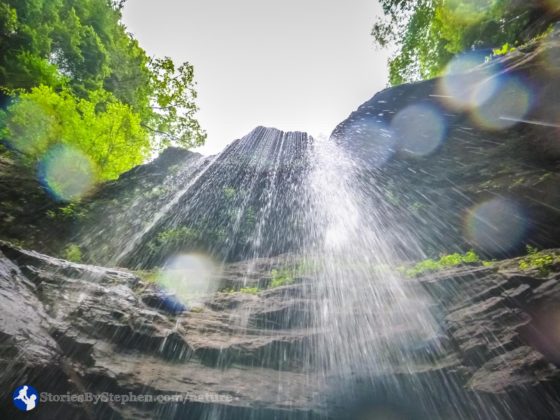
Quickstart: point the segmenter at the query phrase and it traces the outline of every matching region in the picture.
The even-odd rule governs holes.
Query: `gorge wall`
[[[54,402],[39,404],[35,418],[110,419],[216,419],[362,419],[366,413],[404,420],[443,419],[501,419],[550,420],[560,417],[560,378],[557,327],[560,281],[558,263],[547,275],[535,270],[520,270],[518,260],[503,261],[491,267],[465,266],[420,278],[418,284],[433,296],[441,322],[443,347],[434,347],[429,354],[419,347],[414,365],[386,365],[385,375],[399,378],[397,387],[385,387],[382,382],[359,382],[351,391],[349,384],[333,383],[306,359],[317,335],[326,333],[313,326],[305,315],[319,297],[312,282],[303,275],[293,284],[263,291],[256,295],[232,292],[215,294],[197,312],[171,311],[161,299],[157,285],[146,282],[130,272],[75,264],[1,244],[0,249],[0,367],[0,411],[18,419],[7,393],[23,383],[31,383],[41,392],[56,394],[112,393],[118,395],[187,396],[186,401],[120,403],[112,401],[72,403]],[[270,282],[271,270],[294,263],[291,258],[251,260],[226,266],[222,281],[235,289]],[[250,267],[253,274],[248,283],[243,282]],[[367,308],[355,308],[358,314]]]
[[[357,330],[347,331],[349,348],[362,339],[384,341],[380,333],[403,335],[398,324],[361,338],[363,319],[369,316],[385,319],[369,299],[384,282],[398,280],[410,294],[426,296],[427,309],[437,321],[437,337],[408,348],[406,364],[395,350],[374,377],[355,370],[344,383],[324,373],[318,342],[341,331],[334,326],[313,322],[325,301],[316,283],[323,273],[311,272],[300,252],[322,239],[309,233],[309,218],[319,218],[310,199],[308,178],[313,169],[313,153],[319,143],[307,135],[259,127],[215,157],[205,157],[180,149],[167,149],[159,158],[101,186],[78,204],[55,203],[33,175],[5,156],[0,157],[0,231],[5,242],[0,242],[0,380],[2,396],[0,410],[16,417],[6,392],[26,381],[52,393],[111,392],[115,394],[191,395],[189,402],[122,404],[59,403],[44,405],[37,418],[144,418],[363,419],[364,415],[402,419],[552,419],[560,417],[557,319],[560,300],[559,253],[552,249],[545,270],[538,266],[524,267],[519,259],[467,264],[407,280],[392,266],[345,267],[346,259],[327,261],[336,274],[371,274],[376,286],[349,275],[335,292],[351,288],[357,305],[334,308],[338,322],[351,316]],[[466,73],[385,90],[368,101],[335,129],[331,140],[352,157],[352,182],[377,193],[357,195],[361,207],[384,215],[378,233],[385,248],[394,250],[395,264],[472,247],[490,259],[521,254],[527,244],[551,249],[560,246],[559,110],[554,97],[559,87],[560,42],[556,34],[538,44],[532,44]],[[129,271],[123,268],[148,270],[166,265],[168,257],[180,253],[210,255],[222,269],[220,275],[212,278],[213,291],[191,309],[182,304],[146,271]],[[478,94],[495,93],[473,107],[473,82]],[[69,262],[77,253],[87,265]],[[340,206],[334,193],[329,206]],[[298,273],[286,280],[285,269]]]
[[[455,76],[387,89],[374,96],[334,130],[332,139],[342,145],[361,167],[358,181],[374,187],[384,195],[388,224],[387,238],[397,238],[390,246],[401,248],[404,259],[474,248],[489,258],[521,254],[527,244],[548,248],[560,245],[559,134],[558,106],[555,96],[559,86],[560,41],[555,33],[541,43],[529,45],[478,68],[466,76]],[[119,180],[99,186],[95,193],[70,208],[49,198],[35,178],[4,156],[1,160],[3,201],[0,205],[0,229],[3,237],[59,256],[70,242],[80,247],[85,261],[133,266],[161,266],[167,254],[179,251],[205,251],[220,260],[231,261],[295,251],[305,246],[305,235],[300,233],[306,175],[310,169],[309,151],[313,149],[313,139],[303,133],[291,133],[260,127],[229,146],[221,155],[206,158],[181,149],[169,149],[154,161],[122,175]],[[476,111],[449,101],[450,94],[471,99],[467,90],[486,79],[495,81],[502,92]],[[421,249],[410,248],[398,238],[411,236]],[[371,198],[371,207],[380,206],[378,198]],[[256,238],[268,238],[265,245]]]

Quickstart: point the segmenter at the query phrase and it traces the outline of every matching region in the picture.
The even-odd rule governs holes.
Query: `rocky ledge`
[[[72,263],[0,243],[0,324],[1,412],[13,417],[19,416],[10,403],[9,393],[24,382],[43,392],[57,394],[111,393],[117,395],[185,396],[189,401],[148,401],[123,404],[116,401],[43,403],[34,413],[34,418],[95,419],[214,418],[265,419],[358,418],[346,408],[357,405],[349,401],[338,401],[325,381],[315,381],[305,354],[318,332],[306,324],[314,296],[311,282],[302,277],[293,284],[256,293],[215,293],[199,311],[187,311],[176,305],[169,305],[160,289],[130,272]],[[446,344],[430,361],[424,360],[406,371],[388,372],[403,378],[404,404],[412,403],[425,392],[441,395],[441,404],[426,413],[402,411],[400,419],[441,418],[549,419],[560,418],[560,373],[559,369],[560,267],[552,265],[548,270],[519,269],[519,260],[507,260],[487,266],[462,266],[415,279],[434,299]],[[249,282],[267,283],[271,268],[280,261],[267,259],[225,266],[225,285],[235,288],[250,264],[253,274]],[[452,378],[458,389],[434,389],[435,378]],[[499,403],[491,417],[476,415],[481,405]],[[433,387],[428,389],[407,389],[407,376]],[[375,395],[384,405],[396,402],[388,389],[385,396]]]

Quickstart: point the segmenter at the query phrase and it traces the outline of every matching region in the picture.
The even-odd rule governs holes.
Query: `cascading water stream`
[[[313,166],[309,178],[311,195],[314,208],[309,218],[309,234],[317,238],[316,244],[309,257],[316,262],[316,286],[321,297],[317,313],[319,322],[328,332],[323,345],[324,365],[327,371],[334,371],[343,376],[352,376],[357,370],[366,376],[381,375],[396,363],[405,368],[412,351],[426,342],[434,343],[437,339],[437,324],[430,312],[429,299],[408,280],[404,280],[390,268],[398,265],[398,258],[384,240],[386,228],[382,223],[385,219],[381,205],[377,208],[366,208],[363,204],[369,201],[375,192],[370,186],[356,183],[358,165],[332,142],[318,141],[313,149]],[[408,241],[412,238],[401,238]]]
[[[279,390],[292,386],[289,372],[295,364],[304,372],[311,399],[321,400],[323,406],[332,406],[334,411],[373,403],[373,410],[386,410],[386,406],[399,405],[399,411],[390,411],[396,419],[410,418],[408,412],[419,412],[413,419],[508,419],[507,402],[490,405],[466,394],[457,381],[436,369],[428,375],[419,374],[419,366],[434,366],[449,342],[442,331],[435,303],[420,284],[399,274],[395,268],[407,257],[405,250],[421,252],[410,227],[395,226],[382,188],[376,181],[376,172],[331,140],[313,140],[302,133],[283,133],[276,130],[259,128],[215,157],[191,160],[177,173],[166,178],[168,189],[155,207],[145,198],[139,198],[111,223],[121,227],[111,261],[114,265],[127,259],[139,266],[161,265],[163,272],[176,269],[176,254],[182,253],[201,237],[209,239],[201,252],[209,254],[220,267],[230,259],[248,261],[244,275],[246,281],[253,278],[260,260],[288,252],[305,268],[302,301],[305,305],[298,313],[287,311],[272,323],[256,328],[249,308],[233,311],[228,321],[232,327],[249,335],[270,334],[302,335],[310,338],[292,353],[260,355],[262,366],[275,357],[282,359],[277,373]],[[156,249],[154,245],[162,237],[173,237],[177,232],[188,234],[173,248]],[[186,277],[199,275],[200,271],[192,270],[174,282],[201,283]],[[138,229],[121,230],[123,221],[137,223]],[[204,299],[210,299],[217,288],[205,286]],[[221,418],[215,406],[207,415],[208,419]],[[464,413],[464,406],[475,407],[476,417]],[[103,238],[106,227],[96,235],[86,235],[86,239]],[[210,275],[203,280],[211,283],[216,276]],[[376,415],[367,419],[382,420]]]

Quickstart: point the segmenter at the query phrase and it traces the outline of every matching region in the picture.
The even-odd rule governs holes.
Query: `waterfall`
[[[182,297],[197,292],[196,304],[209,300],[220,287],[219,274],[230,261],[247,261],[242,285],[256,287],[265,280],[265,293],[297,293],[302,303],[297,311],[288,310],[272,323],[259,326],[262,334],[285,333],[294,336],[300,331],[310,340],[303,341],[296,352],[262,355],[261,364],[272,358],[282,359],[278,372],[278,389],[292,386],[290,372],[295,364],[306,376],[311,398],[337,412],[351,407],[359,418],[361,405],[372,420],[416,418],[447,419],[472,419],[473,406],[480,419],[501,419],[508,411],[506,402],[482,402],[466,393],[456,380],[433,367],[446,364],[438,356],[450,353],[450,343],[442,329],[436,303],[419,282],[401,274],[397,268],[412,256],[422,253],[412,226],[401,226],[392,216],[394,208],[387,200],[378,169],[348,152],[342,143],[328,139],[313,139],[304,133],[288,133],[259,127],[212,158],[192,156],[174,171],[150,186],[152,193],[132,194],[122,202],[104,208],[99,219],[82,234],[84,247],[102,250],[103,263],[159,270],[157,283]],[[233,312],[228,321],[235,328],[255,335],[250,307]],[[267,258],[279,267],[287,260],[292,263],[273,279],[262,279],[262,261]],[[423,364],[432,371],[423,375],[417,371]],[[208,418],[219,418],[219,413],[208,413]]]

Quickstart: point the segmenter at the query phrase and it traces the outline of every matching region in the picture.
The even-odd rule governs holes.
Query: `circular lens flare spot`
[[[175,295],[180,301],[189,305],[189,307],[195,307],[201,305],[205,298],[218,290],[219,286],[219,267],[207,256],[199,254],[181,254],[170,259],[156,277],[156,283],[166,291]]]
[[[482,128],[490,130],[503,130],[511,127],[517,124],[526,116],[530,109],[532,101],[532,95],[530,90],[520,79],[513,77],[507,77],[500,82],[492,96],[479,107],[473,111],[472,116],[475,123]]]
[[[455,57],[446,67],[443,77],[439,80],[437,88],[438,95],[442,98],[445,105],[453,110],[466,111],[479,107],[492,97],[497,87],[497,81],[495,77],[495,66],[478,67],[485,62],[485,57],[480,54],[474,53],[467,53]]]
[[[10,112],[6,122],[8,144],[18,151],[30,156],[37,156],[43,153],[48,147],[49,142],[52,137],[56,124],[55,118],[48,114],[42,106],[31,100],[23,99],[25,100],[15,101],[10,107]]]
[[[560,72],[560,47],[558,44],[557,40],[560,35],[560,26],[556,25],[554,29],[550,32],[539,42],[540,46],[538,59],[541,66],[547,71],[555,74]],[[556,9],[560,10],[560,0],[550,0],[548,1],[556,3]]]
[[[501,198],[496,198],[485,202],[469,210],[465,223],[465,232],[468,239],[475,245],[485,251],[491,253],[499,253],[508,251],[518,246],[523,238],[527,230],[527,222],[520,207],[512,201]]]
[[[38,174],[41,183],[47,190],[52,197],[59,201],[67,202],[79,200],[91,190],[95,183],[95,172],[93,164],[85,154],[78,150],[65,145],[57,145],[48,150],[39,163]]]
[[[383,122],[371,119],[364,119],[354,123],[345,130],[345,135],[341,138],[335,140],[354,157],[358,159],[363,164],[369,167],[376,168],[383,167],[394,154],[396,149],[394,136],[392,132]]]
[[[446,130],[446,125],[442,115],[435,107],[429,105],[419,104],[415,104],[407,107],[400,111],[394,118],[391,124],[392,129],[396,138],[398,149],[406,153],[419,156],[425,156],[430,154],[436,150],[442,142],[444,138]]]

